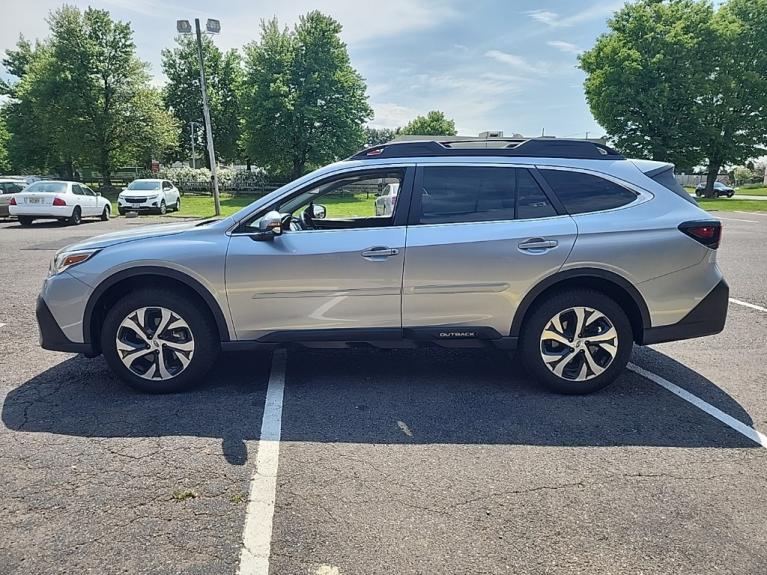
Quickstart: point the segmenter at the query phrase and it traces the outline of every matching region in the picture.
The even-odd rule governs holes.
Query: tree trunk
[[[303,174],[305,167],[305,158],[294,158],[292,163],[291,178],[295,179],[299,178]]]
[[[706,186],[704,192],[704,196],[707,198],[715,198],[714,184],[716,181],[721,165],[721,163],[717,161],[713,161],[709,163],[707,173]]]
[[[106,149],[102,149],[100,156],[99,169],[101,173],[101,185],[103,190],[107,191],[111,189],[111,168],[108,151]]]

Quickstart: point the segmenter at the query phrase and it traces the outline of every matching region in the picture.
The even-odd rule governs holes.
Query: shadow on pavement
[[[545,446],[642,446],[743,448],[757,445],[703,412],[636,374],[626,372],[611,387],[590,396],[558,396],[537,386],[506,353],[484,350],[314,350],[295,348],[289,351],[283,418],[282,441],[393,443],[511,444]],[[152,396],[131,391],[112,376],[102,360],[69,359],[31,379],[9,393],[2,407],[2,422],[12,430],[90,437],[220,436],[226,461],[234,465],[244,464],[248,457],[245,441],[258,439],[270,362],[266,353],[225,354],[203,387],[183,394]],[[748,413],[715,384],[670,358],[649,348],[641,351],[645,360],[651,359],[656,374],[674,373],[673,381],[697,394],[705,393],[716,406],[747,425],[752,425]]]

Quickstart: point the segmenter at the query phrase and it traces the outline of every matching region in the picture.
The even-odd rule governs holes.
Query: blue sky
[[[114,17],[132,22],[139,56],[150,64],[156,83],[161,86],[160,49],[173,44],[176,18],[220,18],[223,32],[214,40],[222,49],[237,48],[258,37],[260,19],[277,16],[282,24],[292,25],[300,14],[316,8],[340,20],[353,64],[366,80],[371,104],[376,114],[371,124],[378,127],[396,127],[431,109],[440,109],[454,119],[461,135],[475,135],[482,130],[502,130],[507,134],[539,135],[544,128],[547,135],[568,136],[603,135],[603,130],[591,116],[582,90],[583,74],[576,68],[578,51],[591,47],[596,37],[606,30],[607,17],[623,4],[623,0],[547,0],[540,2],[521,0],[390,0],[372,1],[348,0],[233,0],[216,3],[195,0],[172,2],[157,0],[105,0],[86,2],[70,0],[71,4],[109,9]],[[0,38],[0,51],[14,44],[19,32],[31,39],[47,35],[46,15],[62,3],[45,0],[3,1],[4,32]]]

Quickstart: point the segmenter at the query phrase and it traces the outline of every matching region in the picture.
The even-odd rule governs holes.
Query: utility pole
[[[200,24],[199,19],[195,17],[195,26],[200,67],[200,77],[204,119],[205,123],[206,138],[213,184],[213,193],[214,199],[215,215],[219,216],[221,212],[219,193],[216,161],[212,133],[212,128],[206,86]]]
[[[192,159],[192,168],[196,170],[195,151],[195,127],[199,123],[192,121],[190,124],[191,151]]]

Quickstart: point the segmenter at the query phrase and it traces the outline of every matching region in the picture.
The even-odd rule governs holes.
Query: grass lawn
[[[737,194],[733,199],[725,198],[713,199],[701,198],[697,199],[700,207],[708,211],[736,211],[759,212],[767,212],[767,201],[757,200],[743,200],[737,199]]]
[[[760,187],[756,188],[736,188],[736,195],[746,195],[763,196],[767,196],[767,187]]]
[[[338,197],[327,197],[322,199],[322,204],[326,206],[328,218],[366,217],[375,215],[375,198],[372,194],[368,197],[363,193],[352,195],[348,194]],[[177,213],[172,213],[173,216],[186,217],[196,217],[205,218],[214,216],[213,198],[209,196],[197,196],[187,195],[182,197],[182,209]],[[234,196],[226,194],[222,194],[220,199],[222,216],[227,217],[256,200],[255,196]]]

